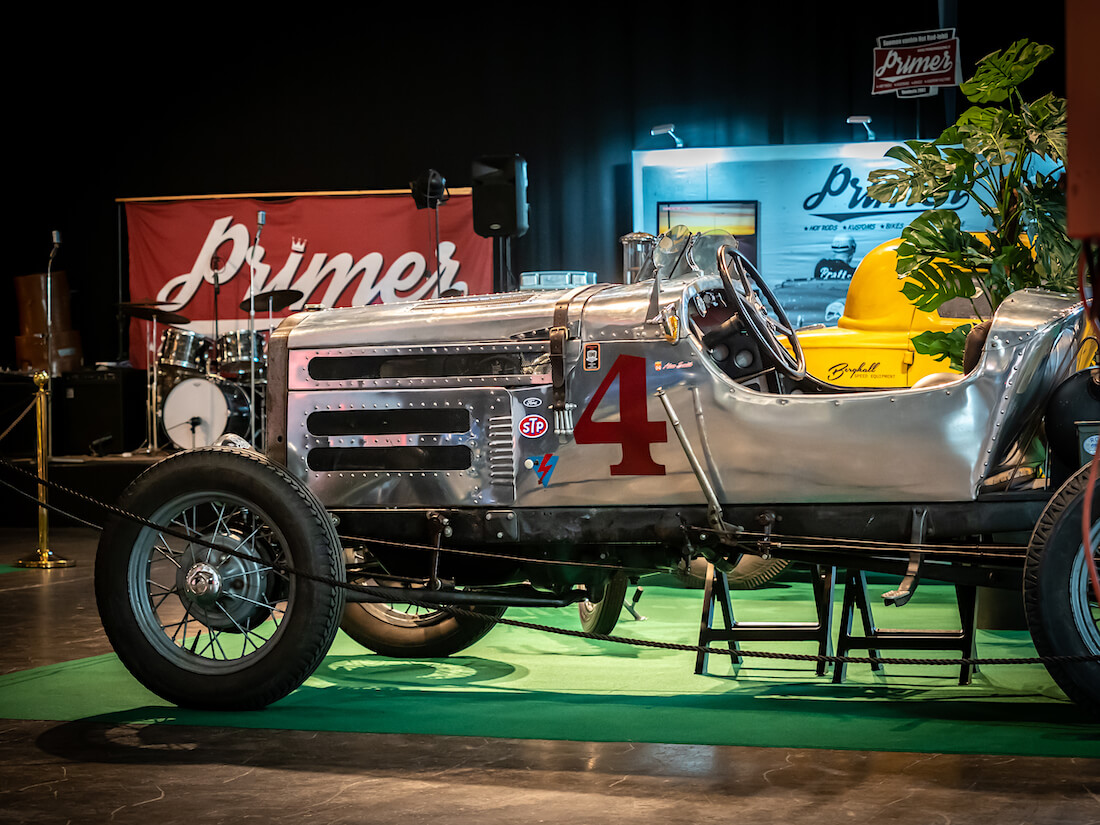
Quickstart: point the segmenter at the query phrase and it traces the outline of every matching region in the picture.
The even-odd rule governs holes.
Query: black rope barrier
[[[864,657],[740,650],[650,640],[573,630],[500,617],[494,617],[453,605],[444,606],[408,595],[400,602],[423,608],[442,610],[485,622],[564,636],[650,648],[715,655],[790,661],[821,662],[832,664],[907,665],[941,666],[958,665],[1068,664],[1100,661],[1099,655],[931,659],[895,657]],[[200,545],[237,558],[262,565],[284,574],[367,595],[388,598],[392,603],[392,588],[381,588],[344,581],[299,570],[283,562],[266,559],[220,545],[196,535],[165,526],[47,479],[42,479],[0,457],[0,464],[50,489],[89,503],[115,516],[129,520],[169,536]],[[0,478],[0,484],[41,506],[100,532],[103,527],[76,516],[50,502],[40,502],[37,497]],[[571,562],[557,562],[568,567]],[[366,544],[372,539],[360,538]]]

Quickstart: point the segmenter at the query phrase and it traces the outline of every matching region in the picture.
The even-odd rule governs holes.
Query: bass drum
[[[249,406],[247,393],[238,385],[215,377],[197,377],[185,379],[174,385],[165,398],[161,415],[161,422],[166,435],[175,446],[184,450],[210,446],[221,436],[228,432],[247,437],[249,422]]]

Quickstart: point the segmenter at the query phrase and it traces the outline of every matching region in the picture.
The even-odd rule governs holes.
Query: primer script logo
[[[866,194],[866,189],[858,175],[846,163],[837,163],[828,172],[822,185],[804,199],[802,207],[805,211],[819,217],[839,222],[843,222],[853,218],[877,215],[887,212],[898,214],[922,212],[931,207],[931,201],[922,204],[919,209],[897,209],[899,204],[883,204]],[[959,210],[969,202],[969,194],[955,191],[942,208]]]
[[[158,292],[157,301],[169,302],[168,310],[175,311],[187,305],[204,282],[214,284],[210,261],[226,243],[230,251],[219,255],[225,263],[217,278],[222,286],[236,277],[247,261],[253,270],[252,290],[256,294],[273,290],[296,289],[306,296],[290,308],[299,309],[307,302],[332,307],[354,286],[349,303],[355,307],[380,302],[414,301],[434,293],[437,287],[439,292],[451,289],[468,292],[465,282],[455,281],[461,264],[453,258],[456,248],[454,242],[442,241],[439,249],[441,274],[428,273],[424,256],[414,251],[402,253],[386,268],[382,253],[372,251],[358,260],[346,251],[330,256],[320,251],[311,256],[303,271],[299,272],[305,258],[306,240],[294,239],[287,257],[278,273],[272,276],[273,267],[264,261],[266,251],[263,246],[251,247],[248,228],[242,223],[234,224],[231,216],[215,220],[190,271],[172,278]],[[327,279],[328,283],[320,301],[310,299]]]

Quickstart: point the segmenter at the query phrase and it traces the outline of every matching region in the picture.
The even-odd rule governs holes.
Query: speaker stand
[[[495,236],[493,240],[493,278],[494,292],[499,293],[515,291],[519,288],[511,266],[511,237],[503,237]]]

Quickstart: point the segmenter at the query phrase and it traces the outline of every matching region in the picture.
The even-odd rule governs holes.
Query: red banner
[[[131,301],[168,301],[164,309],[187,317],[188,323],[175,325],[213,338],[215,322],[215,280],[218,286],[216,319],[219,334],[248,327],[249,311],[240,306],[250,295],[288,289],[300,291],[304,296],[282,311],[255,310],[255,328],[265,330],[307,303],[330,307],[417,300],[450,291],[480,295],[492,291],[492,242],[473,233],[471,195],[455,194],[439,208],[438,278],[434,240],[435,216],[431,209],[417,210],[409,193],[397,195],[337,195],[294,197],[274,201],[254,198],[132,202],[126,203]],[[151,323],[136,320],[131,323],[131,361],[138,367],[146,367]],[[259,212],[267,217],[256,244]]]

